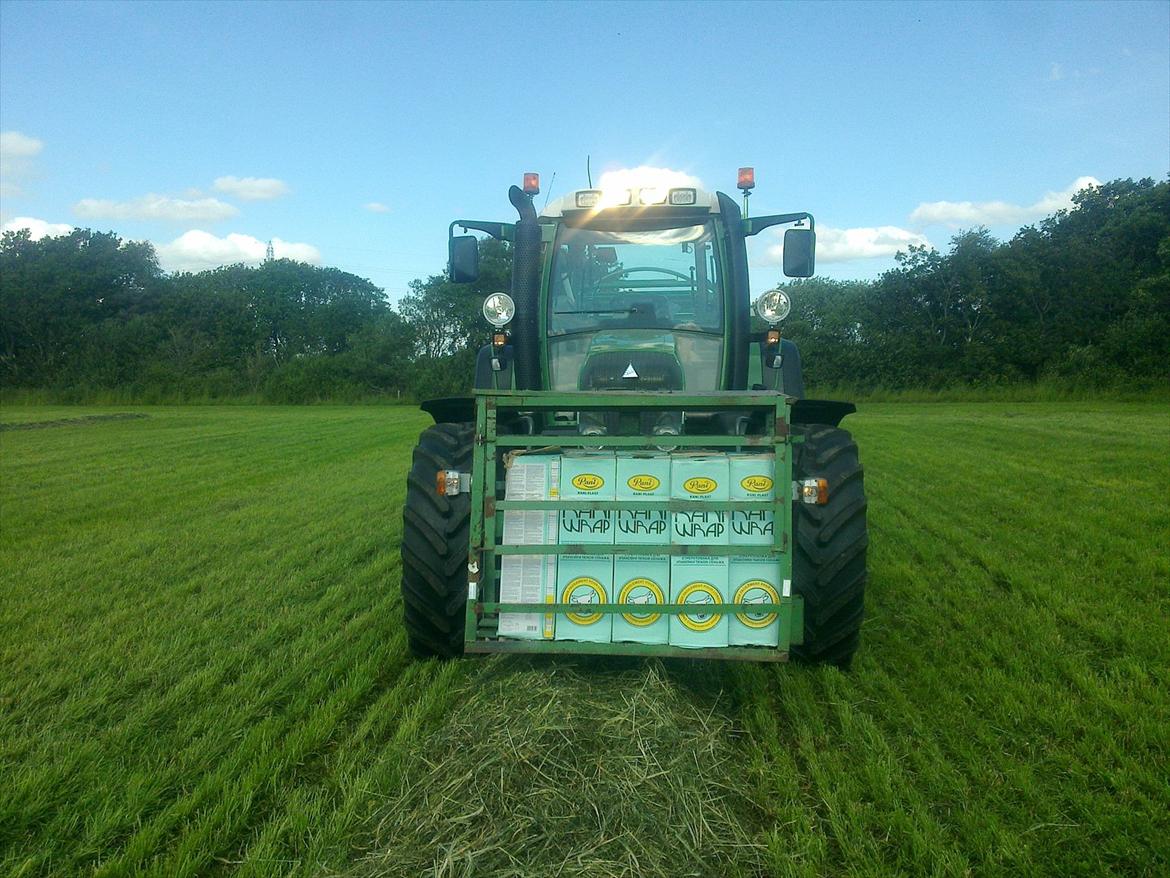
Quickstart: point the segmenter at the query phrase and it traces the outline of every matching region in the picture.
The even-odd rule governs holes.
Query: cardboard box
[[[671,460],[669,455],[660,453],[641,454],[618,453],[616,461],[617,500],[670,500]],[[618,510],[615,542],[622,545],[635,544],[654,544],[661,545],[669,543],[670,516],[668,510]]]
[[[774,511],[770,508],[775,499],[775,454],[734,454],[729,456],[729,500],[753,501],[760,500],[761,510],[732,510],[730,518],[730,544],[735,545],[772,545],[774,541]]]
[[[613,452],[565,453],[561,458],[560,489],[562,499],[582,499],[615,500],[616,462]],[[611,510],[563,510],[560,516],[560,539],[563,544],[614,544],[614,524],[616,517]]]
[[[780,562],[761,558],[745,558],[731,557],[729,564],[729,592],[733,603],[779,603],[782,597],[790,596],[790,584],[780,582]],[[779,627],[779,618],[777,613],[736,613],[729,618],[729,645],[755,645],[776,647],[778,643]]]
[[[557,615],[555,627],[556,640],[571,640],[595,642],[611,642],[612,615],[588,611],[590,604],[611,603],[613,593],[613,571],[614,563],[612,555],[562,555],[557,566],[557,590],[560,603],[582,604],[582,611]]]
[[[671,542],[678,544],[729,544],[729,532],[726,512],[702,507],[714,501],[725,501],[729,499],[728,485],[729,471],[727,455],[697,454],[676,454],[671,456],[671,498],[695,502],[695,510],[671,513],[672,527]]]
[[[501,562],[499,597],[500,602],[539,603],[555,602],[557,559],[555,555],[541,556],[503,555]],[[535,500],[556,499],[559,493],[560,469],[560,455],[517,455],[505,475],[505,500]],[[504,514],[502,543],[516,545],[556,544],[558,540],[557,512],[553,511],[506,510]],[[498,631],[500,636],[522,639],[552,639],[554,635],[554,616],[550,613],[500,613]]]
[[[728,559],[724,557],[690,556],[673,556],[671,560],[671,580],[670,591],[672,603],[705,604],[727,602],[728,570]],[[698,612],[671,616],[669,624],[669,641],[671,645],[691,648],[724,647],[729,645],[729,626],[726,614],[703,613]]]
[[[665,603],[669,594],[670,570],[670,556],[614,556],[614,590],[617,602],[639,606],[639,611],[612,616],[612,641],[617,642],[630,642],[667,644],[669,636],[669,618],[661,613],[647,612],[653,605]]]

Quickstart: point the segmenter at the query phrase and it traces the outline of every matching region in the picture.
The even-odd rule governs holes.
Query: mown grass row
[[[1170,475],[1159,450],[1169,441],[1165,412],[1141,407],[1082,411],[1062,406],[939,408],[881,406],[858,419],[871,502],[871,579],[864,651],[851,675],[790,674],[776,684],[772,704],[748,714],[775,762],[761,773],[806,785],[800,795],[790,789],[790,819],[815,841],[810,862],[786,857],[779,843],[776,870],[808,875],[845,870],[881,874],[897,868],[912,873],[1098,874],[1106,869],[1156,874],[1170,849],[1164,839],[1168,648],[1165,636],[1167,561],[1159,546],[1170,529],[1164,498]]]
[[[1170,645],[1167,641],[1170,413],[1161,405],[1090,404],[868,405],[851,423],[861,445],[871,505],[871,579],[863,647],[852,671],[680,662],[506,660],[418,664],[407,659],[397,598],[403,476],[423,415],[386,407],[140,409],[147,419],[0,432],[0,874],[414,874],[428,861],[452,874],[779,874],[1160,874],[1170,862],[1166,765],[1170,763]],[[453,805],[449,777],[475,777],[466,801],[490,802],[496,814],[468,817]],[[88,413],[74,409],[5,408],[0,421],[48,421]],[[695,777],[664,776],[650,767],[680,765],[671,740],[695,754]],[[515,792],[532,765],[561,766],[522,796]],[[606,813],[638,826],[637,834],[617,832]],[[671,841],[664,852],[645,848],[650,833]],[[708,831],[727,844],[691,845]],[[475,734],[462,748],[455,729]]]
[[[18,670],[10,680],[11,730],[4,734],[10,809],[4,818],[6,853],[26,848],[22,865],[34,871],[99,869],[112,875],[147,863],[161,874],[198,874],[237,855],[266,817],[317,775],[331,775],[330,755],[377,703],[398,723],[432,694],[428,679],[444,671],[419,665],[409,676],[395,610],[396,532],[400,529],[401,470],[417,426],[376,416],[378,412],[323,411],[308,419],[300,412],[236,421],[227,413],[154,412],[136,430],[113,424],[79,430],[55,428],[4,439],[7,606],[4,622],[23,634],[4,650],[4,665]]]

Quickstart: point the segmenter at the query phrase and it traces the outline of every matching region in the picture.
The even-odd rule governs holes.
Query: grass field
[[[508,659],[419,664],[407,658],[397,595],[403,478],[424,415],[397,407],[63,409],[6,406],[0,422],[57,424],[0,432],[0,875],[673,875],[1166,875],[1170,863],[1170,408],[1163,403],[870,404],[847,422],[860,441],[870,500],[871,574],[862,649],[852,671],[711,663]],[[81,420],[124,410],[145,418]]]

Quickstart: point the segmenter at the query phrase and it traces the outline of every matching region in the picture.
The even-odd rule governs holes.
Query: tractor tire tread
[[[436,473],[443,468],[470,472],[474,442],[474,430],[471,424],[436,424],[423,431],[413,452],[411,469],[407,477],[406,498],[403,509],[402,578],[403,619],[411,652],[418,657],[453,658],[463,653],[470,518],[470,495],[460,494],[450,497],[436,493]]]
[[[803,433],[803,442],[796,445],[793,479],[821,477],[828,480],[829,499],[824,507],[794,502],[793,589],[804,598],[804,642],[791,648],[796,660],[848,667],[859,645],[864,611],[864,592],[867,579],[866,556],[868,541],[863,469],[859,460],[857,446],[847,431],[826,425],[803,425],[793,429]]]

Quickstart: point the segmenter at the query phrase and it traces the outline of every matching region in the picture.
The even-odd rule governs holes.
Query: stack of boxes
[[[666,555],[614,555],[614,584],[618,602],[648,608],[652,605],[665,603],[669,590],[670,558]],[[666,500],[670,499],[671,461],[669,454],[620,454],[617,458],[617,499],[622,500]],[[670,514],[666,510],[618,510],[616,542],[622,545],[669,544]],[[612,636],[614,641],[666,644],[670,627],[664,614],[645,611],[614,615]]]
[[[671,543],[694,545],[726,545],[730,541],[727,515],[711,504],[729,499],[728,481],[729,471],[727,455],[695,454],[675,454],[671,460],[671,494],[673,499],[689,501],[694,509],[672,513]],[[671,603],[701,604],[726,603],[728,580],[728,560],[727,556],[671,556]],[[728,646],[728,621],[725,614],[697,612],[670,616],[670,643],[677,646],[697,648]]]
[[[553,555],[504,555],[501,562],[500,601],[507,603],[555,603],[557,558]],[[560,478],[561,455],[530,454],[514,457],[507,469],[505,479],[505,498],[511,500],[549,500],[558,498]],[[558,544],[558,524],[556,511],[506,510],[504,514],[503,543],[517,545]],[[521,639],[552,639],[554,635],[553,614],[529,613],[501,613],[499,619],[499,635]]]
[[[771,454],[736,454],[729,456],[729,495],[732,500],[760,501],[760,510],[733,510],[731,514],[730,545],[770,545],[774,543],[775,457]],[[763,558],[732,555],[729,562],[729,592],[733,603],[780,603],[780,561]],[[729,645],[746,645],[777,646],[779,629],[777,613],[737,613],[729,621]]]
[[[620,509],[609,510],[504,511],[503,542],[507,544],[581,544],[598,546],[596,555],[502,556],[500,602],[581,604],[581,610],[568,613],[500,613],[499,635],[512,638],[665,644],[694,648],[736,645],[777,646],[780,631],[776,612],[728,614],[702,612],[703,603],[777,603],[789,594],[789,583],[780,581],[780,561],[760,557],[640,554],[614,556],[603,547],[615,545],[770,545],[774,543],[775,459],[772,454],[637,453],[583,452],[558,455],[532,454],[515,456],[506,474],[506,499],[682,500],[688,508],[681,511]],[[672,616],[652,611],[654,605],[668,602],[696,604],[696,611]],[[589,611],[589,604],[625,603],[638,610],[613,615]],[[728,500],[760,501],[760,509],[723,511],[713,505]]]
[[[556,615],[555,639],[597,642],[611,642],[612,615],[588,611],[588,605],[608,603],[613,599],[614,556],[602,547],[614,545],[615,513],[611,510],[562,510],[560,522],[560,537],[563,544],[597,544],[599,554],[565,555],[559,561],[556,580],[559,603],[582,604],[582,611]],[[563,500],[615,500],[616,462],[614,453],[583,453],[564,453],[561,464],[560,491]]]

